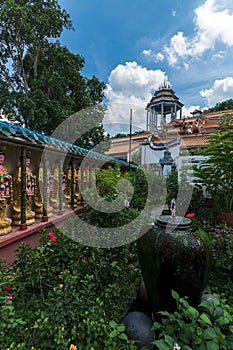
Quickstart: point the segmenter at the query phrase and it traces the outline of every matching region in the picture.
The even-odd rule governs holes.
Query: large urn
[[[173,312],[176,308],[176,303],[171,294],[172,290],[176,291],[180,297],[188,296],[188,301],[192,306],[196,307],[200,301],[203,290],[206,286],[211,260],[211,252],[206,233],[199,230],[193,230],[191,219],[178,216],[160,215],[153,227],[137,241],[138,255],[142,273],[147,292],[151,305],[152,311],[154,314],[158,311],[164,311]]]

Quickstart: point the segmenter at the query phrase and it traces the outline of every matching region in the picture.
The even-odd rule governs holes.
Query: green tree
[[[111,138],[114,139],[120,138],[129,137],[129,134],[119,133],[115,135]]]
[[[222,111],[230,109],[233,109],[233,99],[230,99],[228,100],[216,103],[217,104],[213,107],[209,109],[209,111],[214,112],[218,111]]]
[[[58,39],[64,29],[72,29],[72,24],[68,13],[60,7],[57,0],[44,1],[40,0],[33,1],[27,0],[0,0],[1,5],[0,13],[0,102],[4,102],[2,105],[7,112],[16,115],[17,119],[24,122],[25,126],[40,132],[50,134],[69,116],[83,109],[101,103],[104,97],[105,84],[94,77],[88,79],[81,75],[85,60],[80,55],[71,53],[67,48],[61,46]],[[102,121],[98,120],[93,127],[92,132],[82,137],[81,145],[91,147],[105,138]]]
[[[20,117],[20,112],[18,104],[24,104],[18,102],[24,97],[25,104],[29,102],[30,110],[30,115],[24,116],[26,127],[30,121],[34,121],[34,107],[29,97],[30,88],[28,80],[29,75],[25,67],[24,61],[25,55],[29,54],[31,61],[31,65],[33,68],[33,74],[36,79],[38,75],[38,62],[40,56],[49,44],[49,39],[53,38],[57,38],[61,35],[63,28],[71,29],[71,22],[66,11],[62,10],[57,0],[43,1],[39,0],[35,1],[23,0],[1,0],[0,15],[0,79],[7,83],[8,89],[12,94],[11,110]]]
[[[38,63],[38,76],[35,78],[31,64],[30,54],[27,54],[24,59],[24,64],[28,74],[28,82],[30,90],[26,97],[26,101],[29,97],[34,109],[34,119],[30,121],[28,126],[37,130],[51,134],[62,121],[72,114],[83,109],[96,104],[102,101],[105,84],[101,82],[95,77],[88,79],[82,76],[80,72],[84,66],[84,59],[80,55],[76,55],[70,52],[66,47],[62,47],[58,42],[55,43],[50,43],[43,53],[40,57]],[[26,116],[30,113],[30,106],[22,97],[19,104],[23,115]]]
[[[195,168],[194,176],[198,177],[211,197],[213,198],[215,205],[217,211],[222,211],[233,212],[233,156],[232,158],[233,150],[233,119],[228,115],[221,123],[215,132],[209,136],[209,145],[205,151],[205,155],[209,156],[209,159],[201,162],[200,168]]]

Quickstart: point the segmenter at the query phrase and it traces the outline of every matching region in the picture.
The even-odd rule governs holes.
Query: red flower
[[[50,232],[49,235],[50,240],[55,243],[57,242],[57,238],[56,237],[53,233],[54,232]]]
[[[2,287],[2,291],[4,291],[11,292],[12,290],[12,288],[11,287],[7,285],[8,286]]]
[[[196,215],[193,213],[188,213],[190,214],[186,214],[186,217],[191,219]]]

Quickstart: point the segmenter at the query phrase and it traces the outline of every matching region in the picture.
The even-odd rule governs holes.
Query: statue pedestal
[[[0,236],[5,235],[11,232],[12,231],[12,227],[11,226],[12,220],[7,218],[4,218],[6,219],[0,221]]]

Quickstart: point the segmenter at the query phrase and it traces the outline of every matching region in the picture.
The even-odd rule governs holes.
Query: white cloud
[[[222,59],[224,58],[224,54],[223,51],[220,51],[218,52],[212,56],[213,61],[215,59],[219,59],[217,60]]]
[[[176,15],[176,11],[174,9],[172,12],[172,16],[175,17]]]
[[[147,50],[146,49],[142,51],[142,54],[146,56],[151,56],[152,52],[152,50],[151,49]]]
[[[227,100],[233,97],[233,77],[226,77],[226,78],[219,80],[215,80],[211,88],[209,89],[201,90],[200,92],[201,96],[207,99],[208,105],[209,107],[213,107],[217,103],[222,101]]]
[[[156,63],[156,62],[163,61],[164,59],[164,55],[160,52],[156,54],[153,53],[151,49],[147,50],[146,49],[142,51],[142,54],[146,57],[150,58],[152,61]]]
[[[180,56],[186,57],[188,54],[188,46],[187,39],[183,36],[183,32],[179,32],[171,38],[169,46],[165,46],[164,49],[167,55],[167,58],[170,65],[174,65],[177,63],[179,55]]]
[[[188,117],[192,116],[191,113],[192,112],[194,112],[196,110],[203,110],[203,108],[202,108],[198,105],[193,105],[188,107],[184,106],[182,109],[182,113],[183,117]]]
[[[164,50],[168,61],[171,66],[177,65],[180,60],[192,59],[199,58],[205,51],[214,49],[217,42],[220,42],[229,47],[233,47],[233,38],[232,34],[233,30],[233,0],[227,0],[223,1],[215,0],[206,0],[205,2],[194,10],[195,35],[189,37],[185,37],[183,32],[181,31],[171,37],[169,44],[164,46]],[[153,56],[153,52],[151,52],[151,56]]]
[[[164,55],[161,53],[159,53],[155,55],[156,60],[154,61],[156,62],[165,60],[164,59]]]
[[[139,65],[135,62],[126,62],[124,65],[120,64],[111,72],[108,80],[107,89],[105,94],[108,101],[108,110],[104,119],[104,125],[108,124],[121,123],[129,124],[130,109],[132,108],[133,112],[133,124],[141,129],[145,129],[146,119],[146,113],[145,109],[147,104],[151,99],[153,90],[157,90],[162,83],[167,79],[166,74],[160,70],[149,70]]]

